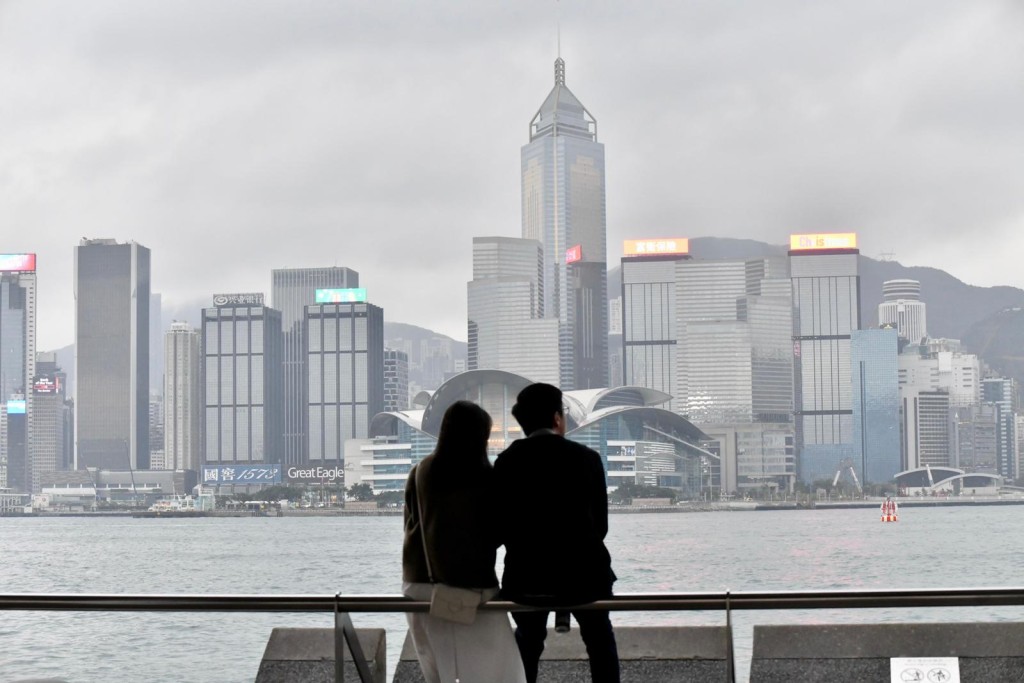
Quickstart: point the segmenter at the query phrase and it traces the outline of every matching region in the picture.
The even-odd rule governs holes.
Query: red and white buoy
[[[881,503],[881,522],[898,522],[898,505],[895,501],[888,497]]]

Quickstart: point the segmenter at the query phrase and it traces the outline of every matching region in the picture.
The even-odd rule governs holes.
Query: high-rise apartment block
[[[33,396],[29,386],[35,374],[36,350],[36,254],[0,254],[0,404],[3,408],[0,430],[0,469],[6,470],[6,486],[19,491],[30,491],[33,479],[33,460],[30,448],[33,442],[34,424]]]
[[[409,391],[409,363],[408,354],[404,351],[385,349],[384,354],[384,411],[403,411],[408,409],[410,400]]]
[[[281,435],[283,430],[282,341],[280,312],[265,306],[263,293],[215,294],[212,307],[203,309],[202,318],[204,464],[221,465],[282,462],[283,450]]]
[[[856,234],[791,234],[789,255],[794,311],[793,337],[796,433],[800,478],[808,483],[818,479],[832,479],[842,463],[853,456],[854,433],[851,364],[851,333],[860,328],[860,283]]]
[[[475,237],[473,241],[473,280],[468,283],[468,370],[496,369],[515,373],[542,382],[557,384],[560,380],[559,339],[559,320],[544,317],[543,247],[537,240],[505,237]]]
[[[926,305],[920,299],[920,284],[917,280],[899,279],[884,282],[882,287],[884,301],[878,306],[878,315],[879,325],[894,325],[900,337],[912,344],[922,344],[927,336]]]
[[[119,243],[112,239],[83,239],[75,252],[76,335],[75,391],[76,465],[78,469],[93,468],[112,470],[149,468],[149,374],[150,250],[134,242]]]
[[[365,302],[365,292],[350,302],[349,297],[318,293],[317,300],[347,302],[314,304],[305,307],[305,331],[309,391],[307,404],[310,461],[343,460],[346,439],[366,439],[371,417],[384,410],[384,364],[383,309]]]
[[[606,387],[608,383],[607,322],[607,276],[604,148],[597,140],[597,121],[565,85],[565,62],[559,57],[555,62],[555,84],[529,125],[530,141],[521,149],[522,237],[540,242],[543,246],[543,275],[544,315],[559,320],[560,387],[564,390]]]
[[[202,459],[201,451],[202,399],[202,359],[199,332],[186,322],[174,322],[164,337],[164,458],[166,470],[199,470]]]
[[[305,307],[315,303],[316,289],[347,288],[357,288],[359,276],[356,271],[342,267],[323,267],[319,268],[278,269],[272,270],[272,307],[280,312],[283,328],[284,380],[284,447],[282,464],[302,464],[308,459],[307,423],[308,415],[306,399],[308,394],[306,360],[306,341],[303,335]]]

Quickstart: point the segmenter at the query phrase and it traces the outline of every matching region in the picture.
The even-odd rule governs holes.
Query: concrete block
[[[263,655],[255,683],[335,683],[335,671],[334,630],[329,628],[274,628]],[[386,683],[386,637],[384,629],[357,629],[357,634],[364,654],[369,664],[374,683]],[[344,670],[344,682],[357,683],[360,679],[346,646]]]
[[[958,657],[961,678],[964,682],[1024,680],[1024,652],[1019,645],[1024,639],[1024,623],[908,623],[903,624],[766,626],[755,626],[750,679],[751,683],[792,683],[831,680],[854,681],[877,681],[890,679],[890,657]]]
[[[705,683],[709,681],[726,681],[730,649],[728,628],[723,627],[617,627],[615,632],[620,658],[622,680],[640,683]],[[590,683],[589,659],[575,623],[570,633],[562,635],[549,630],[539,669],[539,683]],[[392,683],[424,683],[411,639],[407,633]]]

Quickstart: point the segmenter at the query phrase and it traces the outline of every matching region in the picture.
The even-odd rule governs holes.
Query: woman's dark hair
[[[486,411],[476,404],[465,400],[460,400],[451,405],[443,416],[435,452],[438,460],[452,462],[456,461],[488,463],[487,454],[487,444],[491,433],[492,419]]]

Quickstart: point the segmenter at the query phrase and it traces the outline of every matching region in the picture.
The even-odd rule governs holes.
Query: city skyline
[[[345,264],[357,267],[390,317],[464,339],[463,288],[471,273],[469,253],[450,245],[466,244],[473,234],[519,235],[518,150],[556,50],[553,3],[462,9],[442,5],[426,16],[381,6],[354,18],[348,7],[313,2],[301,14],[273,5],[251,8],[243,25],[205,6],[138,6],[129,12],[102,1],[77,8],[74,21],[54,21],[56,9],[42,2],[3,11],[9,34],[0,55],[20,69],[0,77],[13,105],[0,114],[10,142],[0,154],[8,178],[0,209],[11,232],[4,251],[40,253],[40,348],[58,348],[72,340],[71,262],[78,236],[124,235],[155,250],[154,290],[163,293],[165,310],[180,310],[216,291],[268,291],[266,273],[274,268]],[[1024,58],[1018,39],[1024,16],[1016,3],[989,0],[972,4],[911,2],[887,9],[845,2],[815,9],[793,5],[599,7],[562,1],[562,50],[574,86],[601,119],[601,139],[609,148],[608,241],[613,245],[640,232],[753,238],[778,243],[791,232],[857,229],[868,256],[893,253],[902,264],[934,264],[975,285],[1024,285],[1013,258],[1024,211],[1018,162],[1024,143],[1015,123],[1024,107],[1017,80]],[[487,117],[451,115],[480,101],[497,104]],[[418,282],[414,298],[401,285]]]

